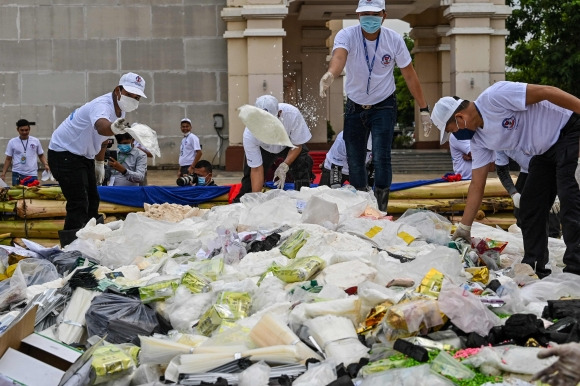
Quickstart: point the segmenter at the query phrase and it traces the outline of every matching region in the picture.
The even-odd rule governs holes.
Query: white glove
[[[320,97],[325,99],[326,95],[326,91],[330,86],[334,80],[334,77],[332,73],[328,72],[326,72],[321,79],[319,87],[320,87]]]
[[[580,188],[580,158],[578,158],[578,165],[575,172],[575,177],[577,182]]]
[[[520,203],[521,195],[520,193],[516,193],[511,196],[514,204],[514,207],[519,208],[520,208]]]
[[[455,240],[459,238],[463,239],[466,241],[471,242],[471,226],[468,226],[461,223],[459,223],[453,235],[452,236],[452,240]]]
[[[125,128],[129,127],[129,124],[125,122],[125,118],[118,118],[112,123],[111,128],[112,131],[115,135],[120,134],[124,134],[126,133]]]
[[[550,385],[576,385],[580,380],[580,366],[577,365],[580,360],[580,343],[569,343],[546,349],[544,349],[538,352],[537,357],[541,359],[553,356],[559,356],[558,361],[537,373],[533,376],[532,381],[539,380]]]
[[[105,175],[104,162],[105,161],[95,161],[95,173],[97,185],[103,184],[102,183]]]
[[[552,206],[550,212],[554,214],[558,214],[560,211],[560,201],[558,196],[557,195]]]
[[[275,171],[273,180],[276,187],[283,190],[285,182],[286,176],[286,175],[289,169],[289,166],[284,162],[282,162]],[[278,181],[275,180],[278,179]]]
[[[424,132],[425,137],[428,137],[431,131],[432,125],[432,123],[429,112],[425,111],[421,111],[423,112],[420,112],[420,117]]]

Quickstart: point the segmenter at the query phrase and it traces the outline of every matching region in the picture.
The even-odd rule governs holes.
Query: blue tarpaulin
[[[392,192],[412,188],[425,185],[437,183],[446,182],[446,180],[439,178],[440,179],[426,180],[421,180],[405,182],[396,183],[392,183],[390,190]],[[285,190],[294,190],[294,183],[286,183],[284,189]],[[266,186],[270,188],[275,188],[273,182],[266,182]],[[319,186],[317,185],[313,184],[312,187]]]
[[[138,207],[143,207],[144,203],[152,204],[171,203],[183,205],[194,205],[209,201],[224,194],[228,194],[230,190],[230,186],[209,186],[205,187],[189,186],[184,187],[176,186],[98,186],[100,200],[117,204]]]

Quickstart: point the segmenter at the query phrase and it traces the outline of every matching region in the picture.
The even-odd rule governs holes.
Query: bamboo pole
[[[19,199],[16,205],[16,209],[18,217],[23,218],[39,218],[62,217],[66,217],[66,201],[33,199]],[[119,214],[143,211],[143,208],[122,205],[101,201],[99,205],[99,212],[107,214]]]
[[[13,187],[8,190],[8,195],[10,199],[15,200],[25,198],[35,199],[54,200],[65,200],[64,196],[62,193],[60,186],[37,186],[29,188],[24,187],[17,188]]]
[[[15,221],[0,221],[0,233],[10,233],[12,237],[31,238],[37,238],[44,239],[42,238],[57,239],[58,237],[58,231],[63,229],[64,225],[64,219],[59,219],[57,220],[35,220],[21,221],[23,220]]]
[[[16,207],[17,201],[13,200],[9,200],[11,201],[0,201],[0,212],[6,213],[13,212],[14,212]]]
[[[516,220],[514,216],[506,213],[496,213],[498,214],[487,215],[481,219],[475,221],[490,226],[498,226],[502,228],[502,229],[506,229],[510,226],[516,223]],[[449,218],[452,223],[458,222],[461,220],[461,216],[452,216]]]
[[[464,181],[439,183],[421,186],[413,188],[392,192],[389,195],[390,199],[437,199],[466,198],[470,180]],[[509,197],[508,193],[502,185],[498,178],[488,178],[487,181],[484,193],[484,197]]]
[[[387,213],[391,214],[398,213],[403,213],[409,209],[424,209],[436,212],[461,212],[465,209],[466,203],[466,199],[410,199],[406,200],[402,199],[391,199],[388,204]],[[497,212],[513,210],[513,202],[511,198],[497,197],[488,197],[483,199],[480,209],[486,211]]]

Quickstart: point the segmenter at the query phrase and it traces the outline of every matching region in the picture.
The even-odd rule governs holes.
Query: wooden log
[[[62,217],[66,217],[66,201],[31,199],[22,199],[17,201],[17,215],[21,218],[41,218]],[[119,214],[143,211],[143,208],[122,205],[106,202],[100,202],[99,209],[99,213],[112,214]]]
[[[403,213],[409,209],[425,209],[440,213],[443,212],[461,212],[465,209],[466,201],[465,199],[410,199],[406,200],[402,199],[391,199],[388,204],[387,211],[388,214]],[[492,212],[513,211],[513,202],[511,198],[507,197],[487,197],[483,199],[480,209],[487,212]]]
[[[63,229],[64,225],[64,219],[60,219],[56,220],[31,220],[23,221],[25,220],[11,221],[0,221],[0,233],[10,233],[12,237],[33,238],[43,238],[58,239],[58,231]]]
[[[464,181],[439,183],[421,186],[413,188],[392,192],[389,195],[390,199],[437,199],[442,198],[446,199],[457,198],[466,198],[470,180]],[[508,193],[502,185],[498,178],[488,178],[487,181],[484,193],[484,197],[509,197]]]
[[[496,225],[502,228],[507,230],[510,226],[516,223],[516,220],[514,216],[506,213],[499,213],[495,214],[487,215],[482,219],[475,221],[487,225],[495,227]],[[450,216],[449,218],[451,222],[455,223],[461,221],[461,216]]]
[[[41,245],[47,248],[49,248],[60,245],[60,243],[59,239],[41,238],[27,238],[27,240],[29,240]],[[12,240],[15,245],[18,245],[24,248],[26,248],[26,246],[22,240],[22,238],[13,238]]]

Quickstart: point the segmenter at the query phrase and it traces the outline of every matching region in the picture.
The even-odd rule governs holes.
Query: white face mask
[[[136,110],[138,107],[139,103],[140,102],[135,99],[122,94],[121,95],[120,100],[118,100],[118,104],[121,110],[125,112],[130,112]]]

